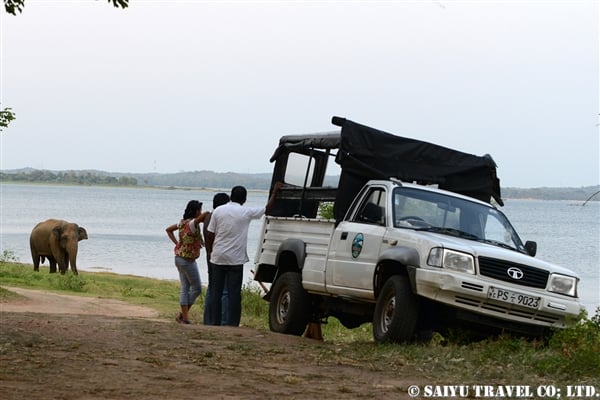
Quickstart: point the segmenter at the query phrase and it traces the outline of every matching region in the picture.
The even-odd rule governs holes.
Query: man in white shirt
[[[215,317],[214,325],[221,325],[221,297],[226,281],[229,299],[228,319],[227,324],[233,326],[239,326],[241,315],[241,291],[243,276],[243,264],[249,261],[247,253],[247,243],[248,231],[251,220],[260,218],[266,213],[270,212],[282,183],[278,182],[274,185],[272,193],[265,207],[245,207],[247,192],[243,186],[236,186],[231,190],[230,202],[215,209],[209,223],[205,240],[212,250],[210,260],[213,265],[213,281],[214,287],[211,288],[210,299],[211,314]]]

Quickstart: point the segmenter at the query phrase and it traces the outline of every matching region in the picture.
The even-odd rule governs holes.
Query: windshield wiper
[[[431,227],[418,228],[414,230],[420,231],[424,231],[440,233],[446,234],[463,238],[474,240],[481,240],[478,236],[458,229],[443,227],[429,226]]]
[[[516,251],[519,251],[515,248],[505,243],[499,241],[486,239],[480,239],[481,242],[489,244],[494,245],[508,249]]]

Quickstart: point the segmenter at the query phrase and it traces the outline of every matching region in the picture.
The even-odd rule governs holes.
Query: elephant
[[[78,242],[82,240],[88,239],[87,231],[83,228],[74,223],[56,219],[49,219],[39,223],[33,228],[30,237],[30,246],[34,267],[34,271],[39,271],[39,264],[44,262],[47,257],[50,264],[50,273],[57,273],[56,265],[58,264],[59,270],[61,274],[65,274],[68,270],[69,264],[74,275],[78,275],[76,264],[76,260],[78,249]]]

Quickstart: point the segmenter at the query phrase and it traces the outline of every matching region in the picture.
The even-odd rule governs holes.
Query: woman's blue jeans
[[[195,260],[187,259],[179,256],[175,256],[175,264],[179,273],[181,286],[180,297],[180,305],[185,305],[189,306],[193,305],[201,293],[202,289],[200,276],[197,264]]]

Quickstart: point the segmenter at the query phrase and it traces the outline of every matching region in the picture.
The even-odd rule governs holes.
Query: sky
[[[103,0],[26,0],[22,15],[13,16],[0,11],[0,108],[11,107],[18,118],[0,133],[1,152],[0,169],[96,170],[139,173],[211,170],[219,172],[261,173],[273,170],[269,160],[281,135],[336,131],[331,116],[340,116],[393,134],[423,140],[476,155],[491,154],[498,166],[498,173],[503,187],[580,187],[600,184],[599,1],[560,1],[350,1],[233,1],[131,0],[129,9],[117,9]]]

